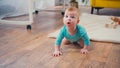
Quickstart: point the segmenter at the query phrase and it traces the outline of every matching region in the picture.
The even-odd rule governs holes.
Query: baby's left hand
[[[88,54],[88,50],[84,48],[82,50],[81,48],[81,53],[84,54]]]

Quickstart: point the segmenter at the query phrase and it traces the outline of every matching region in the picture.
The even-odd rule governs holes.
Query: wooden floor
[[[48,38],[47,35],[52,32],[56,30],[62,26],[62,17],[60,12],[43,12],[43,11],[38,14],[39,15],[34,15],[34,22],[32,25],[32,31],[28,31],[26,30],[26,26],[14,25],[4,24],[0,24],[0,68],[120,68],[120,44],[110,43],[103,42],[99,42],[91,41],[91,44],[89,50],[89,54],[85,55],[84,54],[80,54],[80,48],[75,46],[63,45],[62,46],[63,55],[59,57],[53,57],[52,54],[54,50],[54,43],[55,39]],[[26,19],[28,17],[26,16],[19,16],[21,17],[12,18],[8,18],[9,20],[13,19],[12,20]],[[89,7],[85,8],[82,8],[81,6],[81,12],[86,12],[90,13],[90,9]],[[106,14],[112,9],[109,9],[101,13],[101,15],[106,13]],[[111,14],[115,15],[113,14],[119,11],[118,10],[114,11],[114,8],[111,13]],[[120,14],[120,9],[119,12]],[[103,11],[102,9],[101,11]]]

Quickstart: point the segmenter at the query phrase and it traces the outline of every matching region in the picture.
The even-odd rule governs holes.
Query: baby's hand
[[[82,50],[81,48],[81,53],[84,54],[88,54],[88,50],[84,48]]]
[[[60,51],[54,51],[53,56],[56,57],[62,55],[62,52]]]

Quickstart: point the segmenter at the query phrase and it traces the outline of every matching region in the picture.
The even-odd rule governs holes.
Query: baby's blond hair
[[[80,12],[78,8],[71,6],[67,8],[65,12],[72,11],[76,11],[77,13],[78,19],[80,16]]]

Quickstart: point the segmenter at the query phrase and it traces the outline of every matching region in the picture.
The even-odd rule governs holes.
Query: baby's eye
[[[71,18],[75,18],[75,16],[71,16]]]
[[[65,17],[68,18],[67,14]]]

